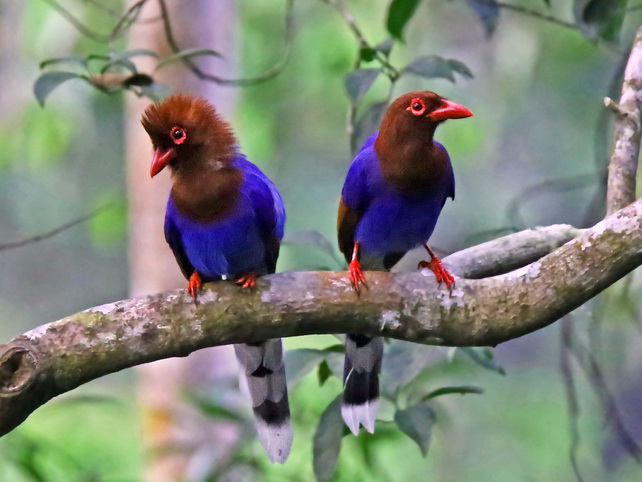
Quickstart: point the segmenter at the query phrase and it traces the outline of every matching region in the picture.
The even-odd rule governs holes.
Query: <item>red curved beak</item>
[[[160,148],[156,148],[154,152],[153,158],[150,170],[150,174],[152,178],[165,168],[170,161],[176,156],[176,152],[174,148],[171,148],[164,152],[161,151]]]
[[[443,105],[426,116],[429,118],[436,121],[441,121],[449,119],[456,119],[470,117],[474,115],[469,109],[462,105],[452,101],[445,99],[443,101]]]

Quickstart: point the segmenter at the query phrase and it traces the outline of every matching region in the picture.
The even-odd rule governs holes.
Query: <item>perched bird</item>
[[[203,282],[232,278],[244,288],[253,287],[257,276],[274,272],[285,225],[285,209],[280,195],[273,183],[239,151],[231,128],[205,99],[179,93],[147,108],[142,119],[143,126],[151,138],[154,150],[151,172],[152,178],[169,165],[173,178],[173,185],[167,204],[164,230],[166,239],[184,276],[189,280],[187,289],[195,301]],[[250,394],[258,435],[271,461],[284,463],[290,452],[292,437],[282,346],[280,338],[233,346],[242,369],[241,388]]]
[[[340,249],[349,264],[349,276],[353,287],[359,293],[360,284],[367,286],[363,270],[388,270],[400,260],[407,251],[423,245],[430,256],[430,261],[422,261],[418,266],[432,269],[439,283],[444,282],[450,290],[455,281],[426,244],[433,231],[440,213],[448,196],[454,199],[455,187],[453,169],[446,149],[433,138],[437,126],[445,120],[469,117],[473,114],[465,107],[429,91],[416,91],[401,96],[390,105],[382,121],[379,132],[368,139],[351,164],[342,192],[338,214],[338,241]],[[379,400],[379,376],[383,354],[383,342],[381,338],[357,334],[347,334],[345,343],[344,392],[341,412],[345,423],[356,436],[361,424],[368,432],[373,432]]]

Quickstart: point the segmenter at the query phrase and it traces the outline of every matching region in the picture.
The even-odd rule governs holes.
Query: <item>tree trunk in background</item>
[[[187,388],[212,384],[237,372],[231,346],[200,351],[184,359],[171,359],[139,367],[139,401],[142,408],[146,446],[149,452],[145,480],[156,482],[200,479],[212,460],[223,458],[237,435],[233,427],[207,419],[183,401],[181,392]],[[186,284],[164,239],[163,228],[165,206],[171,183],[169,172],[163,172],[152,181],[149,174],[152,151],[149,139],[140,123],[140,116],[150,100],[131,97],[127,100],[125,126],[129,207],[129,255],[131,296],[136,296],[182,287]],[[229,59],[234,59],[235,6],[233,0],[186,0],[179,2],[168,2],[172,27],[181,48],[211,48],[223,53],[226,61],[209,57],[198,60],[201,66],[222,76],[231,76],[234,69]],[[171,85],[175,91],[187,91],[202,95],[210,100],[225,117],[229,118],[234,106],[236,93],[233,89],[220,87],[199,80],[179,62],[160,71],[158,80]],[[131,31],[128,48],[151,48],[163,56],[169,53],[161,22],[134,26]],[[156,2],[149,2],[142,17],[151,18],[159,15]],[[151,72],[154,64],[141,62],[138,67],[144,72]]]
[[[4,2],[0,4],[0,78],[5,79],[0,97],[0,108],[2,113],[2,117],[7,121],[12,118],[12,114],[16,112],[17,108],[22,105],[25,99],[19,96],[22,91],[11,87],[15,86],[20,86],[31,79],[26,77],[25,72],[21,67],[20,59],[21,55],[19,49],[16,49],[16,32],[13,27],[20,22],[25,5],[21,2]]]

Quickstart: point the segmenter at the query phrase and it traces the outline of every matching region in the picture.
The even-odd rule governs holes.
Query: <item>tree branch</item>
[[[0,251],[21,247],[50,238],[75,226],[89,220],[105,209],[106,209],[112,206],[108,204],[96,209],[88,214],[76,219],[70,221],[58,227],[46,232],[25,238],[15,241],[0,244]]]
[[[276,77],[286,66],[289,60],[292,48],[294,33],[294,0],[286,0],[286,7],[284,33],[284,51],[279,60],[270,68],[261,74],[251,77],[231,79],[224,78],[204,71],[199,67],[190,58],[182,58],[181,60],[186,67],[200,79],[209,81],[219,85],[244,87],[258,84]],[[158,0],[166,39],[173,53],[180,53],[182,49],[179,46],[172,29],[166,0]]]
[[[433,276],[420,273],[400,273],[368,272],[369,288],[358,300],[351,289],[346,272],[291,272],[262,277],[254,291],[242,291],[232,284],[223,282],[208,284],[197,305],[181,290],[121,301],[90,309],[24,333],[0,348],[0,434],[5,434],[17,426],[35,409],[52,398],[96,378],[125,368],[163,358],[183,356],[204,347],[308,334],[356,332],[380,335],[420,343],[458,346],[495,345],[545,327],[582,304],[642,264],[642,199],[614,214],[538,261],[508,274],[480,280],[459,279],[452,295],[437,286]],[[491,256],[486,267],[466,268],[475,264],[459,260],[464,272],[480,272],[501,263]],[[497,252],[505,238],[485,245]],[[468,252],[483,258],[483,248],[477,247]],[[451,256],[454,265],[460,255]],[[526,237],[538,235],[536,230]]]
[[[615,146],[609,163],[607,191],[607,213],[612,213],[636,200],[636,174],[640,149],[641,127],[640,123],[641,115],[640,106],[642,102],[642,26],[637,32],[625,70],[621,97],[618,105],[609,98],[605,98],[605,105],[617,113],[614,135],[615,139]]]
[[[452,274],[469,279],[479,279],[498,275],[509,272],[534,262],[579,235],[584,231],[569,225],[558,224],[545,227],[537,227],[512,234],[459,251],[442,259],[445,265]]]

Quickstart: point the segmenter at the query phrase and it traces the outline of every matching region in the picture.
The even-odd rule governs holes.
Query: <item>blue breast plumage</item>
[[[275,256],[269,250],[270,237],[276,237],[278,241],[282,240],[285,221],[285,211],[282,199],[272,182],[253,164],[240,154],[233,161],[234,166],[242,171],[244,176],[239,195],[230,211],[223,218],[208,222],[193,220],[178,211],[171,196],[168,200],[165,225],[166,238],[172,248],[174,236],[179,235],[182,248],[188,260],[204,279],[213,280],[223,277],[237,277],[246,273],[263,274],[274,271],[271,258]]]

